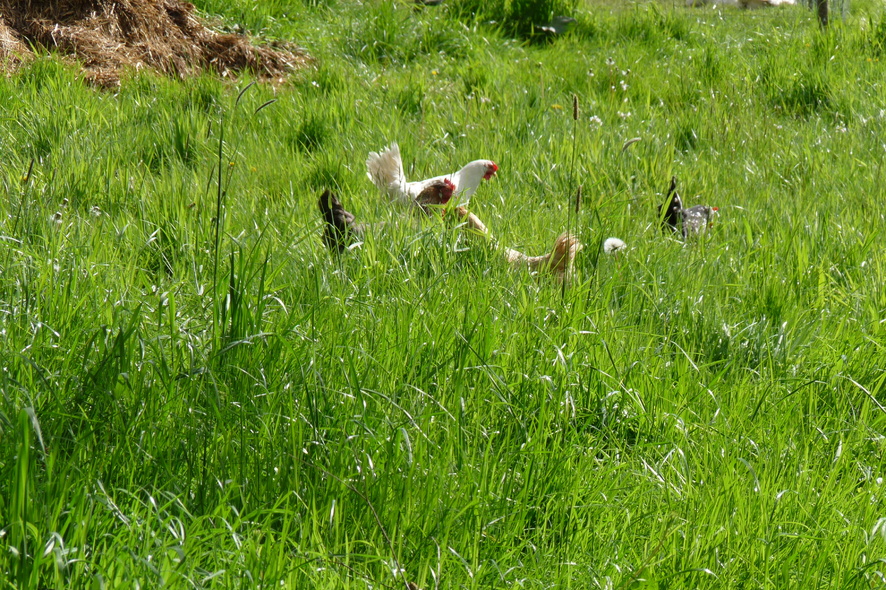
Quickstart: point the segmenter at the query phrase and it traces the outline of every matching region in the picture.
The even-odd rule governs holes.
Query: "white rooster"
[[[398,144],[394,142],[383,152],[370,152],[366,162],[368,175],[377,187],[395,201],[404,204],[412,204],[425,188],[434,183],[446,180],[451,182],[455,187],[453,195],[461,205],[465,205],[483,180],[487,180],[496,174],[498,167],[492,160],[476,160],[469,163],[460,170],[450,175],[443,175],[420,181],[408,182],[405,177]]]

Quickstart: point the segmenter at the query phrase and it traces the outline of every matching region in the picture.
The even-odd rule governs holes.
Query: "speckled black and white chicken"
[[[699,205],[687,209],[683,207],[682,201],[676,189],[677,185],[677,178],[672,176],[664,205],[658,205],[659,218],[663,229],[679,233],[686,239],[690,237],[704,233],[712,222],[718,211],[718,207]]]

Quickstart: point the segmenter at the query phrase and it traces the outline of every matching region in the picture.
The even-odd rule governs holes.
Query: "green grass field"
[[[201,0],[201,13],[268,39],[291,39],[306,47],[318,62],[279,87],[235,82],[207,76],[181,82],[149,74],[129,76],[116,93],[91,89],[71,63],[43,57],[0,83],[0,588],[402,588],[690,588],[882,588],[886,582],[886,173],[886,14],[878,4],[858,2],[825,33],[803,6],[753,12],[658,2],[575,2],[575,29],[553,42],[527,42],[507,22],[469,16],[470,0],[418,11],[408,2]],[[331,187],[360,218],[390,219],[390,208],[365,175],[365,155],[397,140],[411,179],[444,173],[478,157],[496,160],[500,174],[477,191],[471,205],[503,244],[541,254],[568,228],[585,244],[569,288],[510,269],[492,252],[435,223],[389,225],[340,259],[323,249],[316,199]],[[686,205],[719,205],[720,214],[708,237],[686,244],[659,231],[656,208],[674,174]],[[617,258],[600,253],[601,242],[614,235],[629,245]],[[570,213],[577,186],[583,186],[582,211]]]

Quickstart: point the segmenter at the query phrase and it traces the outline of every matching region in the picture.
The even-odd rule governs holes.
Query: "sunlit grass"
[[[226,25],[303,44],[319,61],[280,88],[234,83],[205,77],[179,82],[142,73],[112,94],[87,88],[70,65],[42,58],[0,83],[0,367],[0,581],[7,588],[180,587],[404,588],[409,580],[424,588],[871,588],[883,585],[886,302],[884,244],[882,13],[866,4],[824,34],[805,8],[751,12],[647,3],[580,3],[573,32],[549,44],[509,38],[497,24],[445,7],[416,10],[410,2],[204,2],[198,7]],[[492,250],[466,241],[441,223],[389,224],[339,259],[323,249],[316,200],[323,188],[333,188],[351,211],[369,222],[393,217],[364,172],[366,154],[397,140],[410,178],[433,176],[480,157],[497,161],[500,175],[479,189],[471,204],[502,244],[540,255],[569,224],[585,245],[571,289],[506,268]],[[686,204],[718,205],[720,214],[707,237],[684,244],[659,230],[655,211],[673,174]],[[599,248],[610,235],[624,239],[629,249],[608,257]],[[582,210],[569,213],[578,184],[583,186]],[[572,95],[581,103],[579,123],[572,121]]]

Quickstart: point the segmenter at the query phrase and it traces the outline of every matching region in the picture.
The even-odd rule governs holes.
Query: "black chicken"
[[[366,230],[366,224],[356,223],[354,215],[346,210],[334,194],[326,189],[319,199],[318,205],[325,222],[323,240],[326,246],[333,250],[341,252],[354,243],[362,239]],[[447,204],[452,197],[455,186],[447,179],[439,181],[434,181],[426,187],[415,197],[414,202],[423,213],[430,215],[435,207]]]
[[[363,224],[355,223],[355,216],[343,208],[342,204],[331,191],[325,190],[318,201],[318,205],[325,222],[323,240],[326,246],[333,250],[341,252],[357,240],[361,239],[364,232]]]

